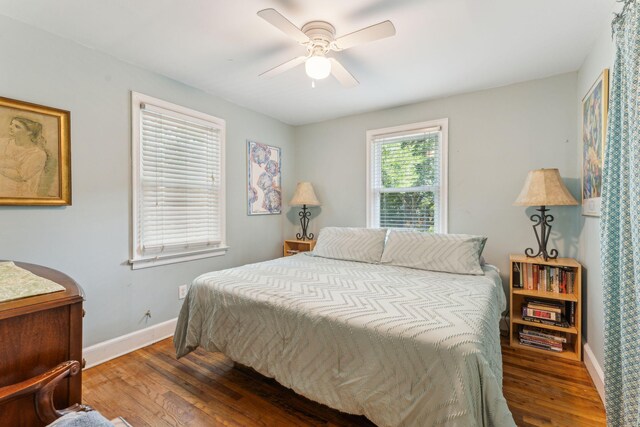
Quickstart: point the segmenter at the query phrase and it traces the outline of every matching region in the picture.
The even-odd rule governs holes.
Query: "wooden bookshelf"
[[[315,248],[316,240],[285,240],[283,246],[283,254],[285,257],[297,254],[297,253],[311,251]]]
[[[510,314],[509,318],[510,342],[511,347],[571,360],[582,360],[582,315],[581,311],[582,295],[582,266],[573,258],[560,258],[546,261],[542,258],[531,258],[524,255],[510,255]],[[522,318],[522,305],[530,298],[542,301],[559,302],[566,304],[574,304],[574,323],[567,327],[534,322]],[[529,289],[517,287],[524,284],[524,277],[517,271],[525,271],[522,266],[526,264],[530,270],[534,264],[545,269],[551,268],[555,272],[562,271],[569,272],[573,275],[572,292],[562,293],[540,288],[542,278],[535,282],[530,276],[525,280],[535,288]],[[520,342],[519,333],[522,328],[527,326],[539,328],[543,330],[561,334],[567,341],[563,346],[563,351],[559,352],[527,346]],[[514,268],[514,264],[518,264],[518,268]]]

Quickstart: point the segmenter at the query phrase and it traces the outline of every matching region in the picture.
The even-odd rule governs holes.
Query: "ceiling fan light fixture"
[[[326,54],[332,51],[341,51],[359,45],[395,35],[396,31],[392,22],[388,20],[375,24],[336,38],[335,26],[325,21],[316,20],[308,22],[300,28],[295,25],[281,14],[271,7],[257,12],[260,17],[293,39],[306,48],[308,56],[300,56],[277,66],[259,75],[262,76],[271,77],[291,69],[305,62],[306,73],[313,81],[311,86],[315,88],[315,80],[323,79],[332,74],[344,88],[356,87],[359,83],[353,75],[335,58],[327,58]]]
[[[320,80],[328,77],[331,72],[331,63],[327,57],[318,55],[315,55],[310,57],[306,60],[305,65],[306,74],[311,78],[315,80]]]

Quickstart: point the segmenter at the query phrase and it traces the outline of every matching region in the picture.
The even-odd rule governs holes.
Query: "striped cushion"
[[[373,263],[379,263],[383,252],[386,233],[386,229],[335,227],[324,227],[320,232],[317,243],[312,255],[326,258]]]
[[[464,274],[483,275],[480,259],[487,237],[457,234],[436,234],[414,231],[391,230],[380,262],[388,264],[419,269]]]

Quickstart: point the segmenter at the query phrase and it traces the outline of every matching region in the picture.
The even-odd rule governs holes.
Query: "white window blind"
[[[409,228],[431,232],[446,232],[446,138],[443,134],[447,131],[446,120],[372,131],[368,132],[368,205],[368,225],[372,227],[397,228]]]
[[[135,243],[133,263],[137,260],[155,260],[207,253],[224,247],[224,186],[223,165],[224,143],[224,121],[136,93],[133,109],[137,111],[138,143],[134,145],[134,190],[135,198],[134,215]]]

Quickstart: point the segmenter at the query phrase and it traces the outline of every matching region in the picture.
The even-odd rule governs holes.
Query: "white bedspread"
[[[300,254],[295,256],[204,274],[195,280],[181,310],[174,339],[178,358],[200,346],[210,351],[221,351],[235,361],[246,365],[309,398],[345,412],[364,415],[379,426],[516,426],[502,394],[502,370],[498,320],[505,307],[505,297],[497,270],[486,265],[484,276],[456,275],[389,266],[334,260]]]

